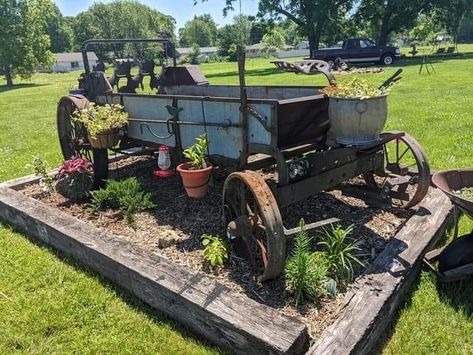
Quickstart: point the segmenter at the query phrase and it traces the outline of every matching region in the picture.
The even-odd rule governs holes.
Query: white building
[[[78,52],[73,53],[56,53],[56,61],[52,68],[52,72],[67,72],[77,70],[84,70],[84,65],[82,57],[82,53]],[[98,58],[94,52],[88,52],[88,60],[90,68],[98,62]]]
[[[218,56],[218,52],[219,48],[217,47],[200,47],[199,49],[200,53],[198,57],[197,58],[198,63],[202,63],[208,60],[210,60],[214,59]],[[188,47],[190,48],[176,48],[176,55],[178,59],[182,59],[188,57],[191,52],[192,52],[192,48]]]

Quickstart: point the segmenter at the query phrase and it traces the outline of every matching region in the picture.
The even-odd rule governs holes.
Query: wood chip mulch
[[[133,176],[139,180],[146,191],[151,191],[157,206],[156,210],[140,213],[136,216],[137,225],[136,229],[131,229],[116,211],[92,213],[87,210],[87,202],[72,203],[57,193],[47,194],[43,193],[38,185],[31,185],[24,188],[23,193],[100,228],[143,248],[151,253],[157,253],[177,263],[212,276],[225,285],[259,302],[280,310],[284,313],[301,318],[308,326],[311,337],[315,339],[320,336],[323,330],[335,320],[341,308],[344,295],[341,291],[335,299],[323,299],[317,304],[307,303],[297,308],[292,305],[291,298],[286,295],[283,278],[263,283],[258,283],[249,266],[242,260],[232,255],[227,265],[219,271],[211,270],[203,260],[200,238],[203,233],[225,236],[225,229],[222,219],[221,193],[225,176],[223,172],[216,171],[208,195],[202,200],[188,200],[178,175],[168,179],[158,179],[151,174],[157,167],[156,159],[148,156],[142,157],[130,157],[111,164],[111,179],[122,179]],[[391,237],[395,235],[412,212],[393,208],[386,205],[368,204],[358,196],[364,187],[352,188],[360,183],[359,178],[335,190],[317,195],[281,211],[286,228],[293,228],[297,226],[300,219],[304,218],[306,224],[333,217],[340,218],[346,226],[353,224],[355,228],[354,236],[358,241],[358,245],[362,250],[359,255],[366,265],[370,264],[383,249]],[[291,242],[288,241],[287,251],[291,250]],[[358,269],[357,274],[361,274],[364,270]]]

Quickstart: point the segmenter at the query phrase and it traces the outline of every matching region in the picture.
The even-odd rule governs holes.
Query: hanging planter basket
[[[119,131],[118,129],[114,129],[107,132],[99,133],[94,136],[96,137],[89,136],[89,140],[92,147],[96,149],[108,149],[113,147],[117,145],[119,141]]]

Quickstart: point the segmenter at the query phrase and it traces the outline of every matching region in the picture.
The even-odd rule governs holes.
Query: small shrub
[[[321,231],[319,245],[323,246],[329,268],[330,273],[337,281],[345,284],[352,281],[354,276],[354,269],[353,264],[355,263],[361,266],[365,265],[353,254],[360,250],[355,244],[355,242],[349,238],[353,231],[353,225],[351,225],[345,229],[339,225],[335,226],[332,225],[329,229],[325,228]]]
[[[323,253],[310,251],[310,247],[311,239],[305,229],[305,225],[302,219],[299,224],[300,230],[295,239],[294,248],[290,257],[286,264],[285,273],[286,288],[290,293],[294,295],[294,300],[297,307],[304,299],[315,300],[325,294],[325,285],[327,281],[327,276],[328,269],[327,262]]]
[[[200,46],[199,48],[198,44],[194,43],[191,48],[191,50],[188,56],[188,58],[190,62],[190,64],[194,65],[199,64],[199,56],[201,55]]]
[[[190,160],[194,169],[202,169],[207,167],[206,157],[207,153],[208,144],[207,135],[203,134],[196,138],[197,142],[193,145],[184,150],[183,153],[186,158]]]
[[[93,184],[93,175],[91,170],[92,166],[91,162],[85,159],[79,157],[75,157],[64,162],[59,171],[56,177],[57,178],[56,189],[62,195],[72,200],[81,200],[88,196]]]
[[[54,190],[54,184],[55,180],[53,174],[49,172],[50,168],[47,163],[43,158],[39,156],[34,156],[31,166],[33,167],[34,174],[40,178],[39,184],[44,191],[50,193]]]
[[[226,242],[221,238],[217,236],[207,235],[209,234],[205,234],[201,237],[204,248],[203,253],[204,257],[209,264],[213,267],[222,267],[228,258],[228,247]]]
[[[151,200],[151,194],[142,190],[141,184],[139,182],[136,178],[129,178],[122,181],[109,180],[105,189],[101,189],[93,193],[91,203],[91,210],[94,211],[103,210],[108,208],[122,211],[122,213],[129,226],[135,227],[134,213],[144,211],[149,209],[156,208],[155,204]]]

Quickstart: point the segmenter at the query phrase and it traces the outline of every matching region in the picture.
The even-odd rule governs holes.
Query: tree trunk
[[[13,83],[11,71],[10,65],[6,64],[4,69],[5,71],[5,76],[7,83],[7,87],[13,87],[14,84]]]
[[[390,27],[390,22],[392,14],[391,10],[387,8],[383,16],[382,23],[377,43],[379,47],[380,46],[385,46],[387,43],[389,37]]]
[[[317,50],[319,49],[320,35],[320,31],[318,31],[318,26],[309,25],[308,28],[308,37],[310,50],[311,54],[313,50]]]

